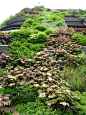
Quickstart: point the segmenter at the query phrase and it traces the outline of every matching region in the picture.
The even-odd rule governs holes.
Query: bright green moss
[[[75,101],[73,102],[75,106],[80,106],[80,103],[77,101]]]
[[[86,100],[80,100],[80,104],[82,105],[86,105]]]
[[[82,96],[86,96],[86,92],[84,92],[83,91]]]
[[[79,110],[84,111],[86,111],[86,106],[79,106]]]
[[[75,94],[81,95],[82,94],[78,91],[74,91]]]
[[[82,105],[86,105],[86,96],[80,96],[80,104]]]

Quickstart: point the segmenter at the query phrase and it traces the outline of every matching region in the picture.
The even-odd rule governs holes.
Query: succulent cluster
[[[73,101],[74,95],[77,99],[77,96],[73,94],[73,92],[68,88],[69,84],[64,80],[61,79],[63,75],[61,72],[63,69],[65,63],[69,62],[76,63],[77,60],[78,62],[78,58],[76,55],[78,50],[81,50],[81,46],[76,44],[75,42],[71,40],[70,36],[66,35],[68,36],[65,35],[65,37],[59,36],[61,37],[49,39],[49,42],[44,43],[49,45],[42,49],[44,50],[37,53],[36,54],[33,58],[34,59],[22,59],[21,61],[28,63],[28,68],[25,68],[17,66],[17,67],[12,70],[9,70],[4,73],[6,74],[3,79],[5,81],[3,82],[5,86],[12,86],[17,85],[22,83],[20,82],[28,82],[34,86],[37,90],[39,94],[39,97],[47,97],[48,99],[48,101],[46,102],[50,107],[50,105],[63,106],[69,106],[72,101]],[[58,31],[56,33],[56,30],[53,34],[57,35]]]
[[[7,55],[4,53],[3,52],[0,56],[0,66],[4,68],[7,64],[11,62],[13,59],[11,56],[11,54]]]

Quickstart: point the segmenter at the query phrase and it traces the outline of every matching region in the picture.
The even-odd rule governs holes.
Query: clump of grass
[[[70,86],[71,90],[79,90],[80,92],[85,91],[86,91],[86,65],[82,65],[76,68],[73,68],[73,66],[65,66],[63,72],[64,74],[63,79],[66,80],[67,83],[71,85]]]

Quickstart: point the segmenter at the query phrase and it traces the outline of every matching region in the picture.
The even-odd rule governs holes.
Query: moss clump
[[[78,91],[74,91],[75,94],[81,95],[82,94]]]
[[[82,96],[86,96],[86,92],[84,92],[83,91]]]
[[[80,104],[82,105],[86,105],[86,101],[84,100],[80,100]]]
[[[80,104],[82,105],[86,105],[86,96],[80,96]]]
[[[79,110],[82,111],[86,111],[86,106],[79,106]]]
[[[73,102],[75,106],[80,106],[80,103],[77,101],[75,101]]]
[[[39,24],[35,26],[34,29],[36,29],[40,31],[43,31],[47,29],[47,27],[43,25]]]

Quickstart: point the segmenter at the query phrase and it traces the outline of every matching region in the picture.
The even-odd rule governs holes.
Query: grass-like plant
[[[86,36],[82,34],[78,33],[74,33],[72,37],[73,41],[74,40],[81,45],[84,46],[86,45]]]
[[[65,23],[65,20],[59,20],[58,23],[57,21],[55,25],[58,26],[63,25],[61,24]]]
[[[61,77],[66,80],[66,83],[67,81],[70,85],[71,90],[79,90],[81,92],[86,91],[86,73],[85,69],[86,71],[86,66],[84,65],[80,66],[76,68],[74,68],[71,66],[67,66],[69,67],[65,66],[64,68],[64,72],[63,70],[64,76]]]

